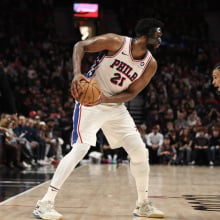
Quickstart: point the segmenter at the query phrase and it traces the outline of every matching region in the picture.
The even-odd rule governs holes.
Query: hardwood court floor
[[[131,176],[128,165],[122,164],[117,169],[116,165],[88,165],[77,168],[66,181],[57,197],[56,204],[56,209],[63,214],[65,220],[143,220],[148,218],[134,218],[131,213],[135,206],[136,192],[134,180]],[[166,220],[215,220],[220,219],[220,167],[211,167],[170,166],[151,166],[150,183],[150,196],[154,205],[166,213]],[[1,203],[0,210],[0,220],[27,220],[34,219],[31,214],[37,200],[43,196],[47,189],[49,181],[18,196]]]

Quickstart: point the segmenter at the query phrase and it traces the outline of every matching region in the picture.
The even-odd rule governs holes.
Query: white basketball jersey
[[[152,58],[152,54],[149,50],[143,59],[137,60],[132,57],[131,50],[131,46],[132,38],[124,37],[124,42],[122,46],[114,55],[110,56],[107,55],[106,51],[102,51],[96,59],[95,62],[88,73],[87,72],[87,77],[91,77],[95,79],[98,83],[101,89],[105,96],[111,96],[121,92],[127,89],[129,85],[139,78],[143,73],[147,67]]]

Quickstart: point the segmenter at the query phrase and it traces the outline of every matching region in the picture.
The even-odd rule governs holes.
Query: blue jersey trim
[[[86,77],[89,78],[90,78],[94,75],[95,71],[97,68],[100,62],[106,54],[108,52],[106,51],[101,51],[96,58],[93,64],[88,72],[87,71]]]

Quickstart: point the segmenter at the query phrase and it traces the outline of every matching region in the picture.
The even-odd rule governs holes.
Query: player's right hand
[[[99,97],[97,101],[93,103],[87,104],[84,106],[89,107],[90,107],[103,103],[106,98],[106,96],[101,92]]]
[[[74,98],[78,98],[80,93],[83,91],[83,88],[81,84],[80,83],[81,80],[83,79],[87,81],[89,80],[82,74],[78,74],[76,75],[75,75],[72,81],[71,86],[71,94]]]

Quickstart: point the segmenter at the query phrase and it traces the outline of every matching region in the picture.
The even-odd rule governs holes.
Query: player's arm
[[[135,81],[130,85],[128,89],[116,95],[115,95],[108,97],[103,96],[102,98],[102,102],[105,103],[117,103],[126,102],[131,100],[147,86],[152,78],[155,74],[157,69],[157,63],[155,59],[152,59],[147,68],[140,78]]]
[[[93,37],[87,40],[77,42],[74,46],[73,51],[72,59],[73,65],[73,72],[74,76],[73,80],[71,84],[71,92],[74,97],[78,97],[78,91],[82,89],[80,83],[78,82],[82,79],[86,80],[85,76],[81,73],[81,65],[85,52],[97,52],[105,50],[107,50],[110,52],[115,52],[120,49],[123,43],[124,37],[116,34],[108,33],[110,34],[106,34]]]

